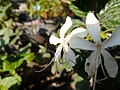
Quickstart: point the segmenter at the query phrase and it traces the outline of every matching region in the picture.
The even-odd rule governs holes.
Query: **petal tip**
[[[51,35],[49,39],[50,44],[52,44],[56,45],[59,41],[58,42],[59,39],[53,35]]]
[[[97,19],[93,13],[88,13],[87,17],[86,18],[86,24],[92,24],[99,23],[98,19]]]
[[[71,27],[72,23],[72,20],[70,16],[67,16],[66,19],[66,23],[67,21],[70,25]]]
[[[63,25],[60,30],[60,38],[64,38],[65,33],[67,32],[72,25],[72,19],[68,16],[67,15],[65,23]]]

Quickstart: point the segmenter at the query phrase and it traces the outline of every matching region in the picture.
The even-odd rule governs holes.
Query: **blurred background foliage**
[[[90,90],[89,83],[89,79],[87,74],[84,70],[85,59],[90,55],[91,51],[75,50],[77,63],[73,68],[66,63],[56,67],[56,63],[54,60],[55,46],[49,44],[49,36],[54,33],[57,37],[59,34],[59,30],[65,21],[66,16],[70,15],[73,19],[73,24],[68,33],[72,30],[77,27],[85,27],[85,18],[88,12],[94,12],[97,17],[100,21],[101,25],[101,34],[102,40],[106,40],[120,24],[120,0],[0,0],[0,90],[35,90],[39,89],[44,90],[56,89],[56,88],[61,90],[65,89],[74,90]],[[107,89],[111,90],[116,89],[114,90],[119,90],[120,78],[118,75],[114,80],[110,78],[110,79],[103,81],[102,80],[102,84],[97,84],[97,90],[107,90]],[[119,53],[120,49],[118,45],[117,47],[107,49],[116,59],[119,65]],[[91,37],[88,35],[85,39],[91,40]],[[116,81],[113,86],[113,82]],[[59,75],[56,73],[59,72]]]
[[[66,14],[62,12],[64,12],[64,10],[63,5],[61,1],[62,0],[48,0],[47,2],[44,0],[33,0],[35,1],[29,0],[28,3],[28,11],[30,15],[31,18],[33,15],[36,16],[40,16],[46,19],[49,19],[61,16],[65,16],[62,14]]]

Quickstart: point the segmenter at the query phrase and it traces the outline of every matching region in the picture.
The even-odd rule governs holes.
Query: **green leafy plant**
[[[118,26],[120,25],[120,20],[119,22],[120,18],[119,15],[120,17],[120,11],[119,13],[120,9],[119,6],[120,8],[120,1],[118,0],[110,0],[100,12],[99,14],[100,16],[100,20],[102,24],[102,26],[106,28],[107,29],[114,29]]]
[[[25,46],[18,48],[20,47],[16,47],[16,43],[20,38],[20,37],[23,33],[22,31],[18,32],[13,30],[14,28],[13,29],[12,25],[14,21],[11,18],[7,17],[7,13],[6,15],[7,10],[13,5],[9,2],[6,2],[10,4],[4,6],[2,5],[4,4],[0,5],[0,49],[1,47],[0,52],[0,90],[9,90],[11,88],[15,88],[17,90],[22,81],[22,80],[21,76],[17,73],[17,69],[18,71],[20,67],[24,62],[28,63],[31,62],[34,58],[34,53],[31,52],[30,49],[31,44],[29,44]],[[13,51],[9,52],[10,51],[10,47],[13,47],[16,48],[11,50]],[[5,48],[8,47],[8,49]]]

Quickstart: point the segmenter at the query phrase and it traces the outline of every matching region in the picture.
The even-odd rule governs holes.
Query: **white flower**
[[[66,32],[69,30],[72,25],[72,21],[70,17],[67,17],[65,22],[63,26],[61,27],[60,32],[60,38],[58,38],[53,35],[51,35],[49,40],[50,44],[54,44],[55,45],[59,43],[59,47],[58,45],[56,52],[55,53],[55,60],[58,64],[61,57],[61,55],[62,49],[64,54],[63,57],[64,55],[68,63],[72,66],[74,66],[75,62],[75,56],[74,52],[70,48],[68,45],[69,40],[72,39],[72,38],[77,36],[78,37],[85,37],[87,35],[86,30],[87,29],[81,28],[77,28],[73,30],[70,34],[65,37]]]
[[[111,47],[116,45],[120,45],[120,39],[119,41],[120,37],[119,35],[120,33],[120,28],[116,30],[115,31],[111,36],[111,37],[106,40],[103,42],[101,42],[100,33],[100,26],[99,22],[96,17],[95,17],[93,13],[88,13],[87,17],[86,18],[86,27],[89,33],[94,40],[95,44],[88,41],[84,39],[78,38],[80,37],[75,37],[71,39],[70,39],[69,43],[71,48],[79,48],[85,50],[93,50],[93,51],[90,56],[86,59],[85,68],[85,70],[88,74],[89,75],[96,78],[97,71],[100,64],[102,67],[101,55],[103,56],[105,69],[106,69],[108,74],[109,74],[109,76],[114,78],[114,76],[115,78],[118,72],[118,67],[117,63],[113,57],[111,56],[109,52],[105,50],[106,48]]]

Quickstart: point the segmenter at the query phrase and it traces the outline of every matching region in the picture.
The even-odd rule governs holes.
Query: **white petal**
[[[50,44],[52,44],[57,45],[55,44],[61,43],[61,39],[58,38],[53,35],[51,35],[49,39]]]
[[[59,62],[59,61],[61,57],[61,53],[63,45],[61,44],[60,44],[57,49],[55,53],[55,61],[58,62]]]
[[[63,49],[64,53],[64,55],[66,59],[69,64],[69,65],[74,66],[76,61],[75,59],[75,55],[73,51],[69,48],[67,44],[66,44]]]
[[[105,48],[111,47],[116,45],[120,45],[120,27],[118,27],[111,36],[111,37],[106,40],[102,43],[102,46]]]
[[[84,37],[88,34],[87,33],[86,29],[82,28],[78,28],[74,29],[66,38],[67,43],[72,37]]]
[[[70,47],[73,48],[77,48],[85,50],[95,50],[96,48],[94,44],[82,38],[76,37],[71,39],[70,38],[69,42],[68,42]]]
[[[64,38],[65,33],[67,32],[72,25],[72,21],[70,17],[68,15],[66,19],[66,20],[63,26],[61,27],[60,32],[60,38]]]
[[[114,58],[110,55],[110,53],[105,50],[103,50],[101,51],[104,59],[104,65],[110,77],[111,77],[115,78],[118,72],[118,67],[117,63]]]
[[[100,33],[100,24],[96,17],[95,17],[93,13],[88,13],[87,17],[86,18],[86,26],[89,33],[96,43],[101,42]]]
[[[94,77],[95,73],[99,66],[101,61],[100,52],[99,52],[96,50],[92,52],[90,56],[86,59],[85,66],[85,70],[88,74],[89,75],[93,77]]]

